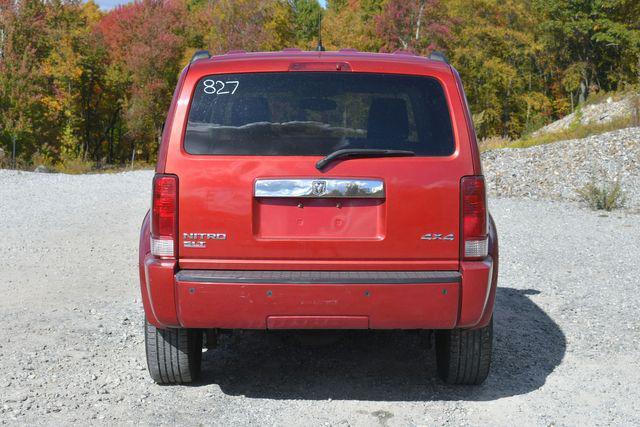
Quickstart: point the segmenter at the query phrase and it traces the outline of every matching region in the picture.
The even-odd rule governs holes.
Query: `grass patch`
[[[594,210],[603,210],[610,211],[624,207],[625,201],[620,182],[616,180],[616,181],[599,185],[594,182],[589,183],[577,191],[580,198],[590,207]]]
[[[606,91],[599,91],[595,93],[591,92],[588,96],[585,102],[585,106],[586,105],[598,104],[606,102],[610,97],[614,103],[621,100],[640,91],[640,86],[633,84],[634,85],[629,85],[622,89],[615,91],[608,92]]]
[[[84,174],[90,172],[94,169],[94,163],[91,161],[83,159],[83,155],[63,155],[60,160],[54,165],[53,170],[56,172],[68,174]]]
[[[630,127],[634,125],[633,121],[631,117],[625,117],[605,123],[583,124],[578,124],[562,131],[534,136],[526,136],[510,145],[512,148],[525,148],[537,145],[541,145],[564,140],[579,139],[608,132]]]
[[[482,141],[479,144],[481,152],[494,149],[507,148],[526,148],[534,146],[547,144],[560,141],[585,138],[591,136],[639,125],[633,117],[627,117],[605,123],[597,124],[579,124],[573,125],[568,129],[561,131],[535,136],[526,136],[518,140],[514,141],[502,138],[489,138]]]
[[[478,145],[481,152],[489,151],[494,149],[498,149],[508,147],[515,142],[512,139],[498,136],[484,138],[479,141]]]
[[[141,162],[136,161],[132,167],[130,164],[125,166],[110,165],[106,165],[94,171],[96,173],[117,173],[130,171],[145,170],[154,170],[156,166],[156,162],[149,162],[139,161]]]
[[[98,164],[89,160],[85,160],[80,156],[65,156],[58,161],[53,161],[42,156],[36,153],[31,162],[27,163],[19,161],[16,168],[17,170],[30,171],[34,171],[39,167],[44,167],[44,172],[70,174],[76,175],[79,174],[107,174],[141,170],[155,170],[155,162],[136,161],[133,166],[131,165]],[[0,160],[0,168],[12,168],[10,164],[5,164]]]

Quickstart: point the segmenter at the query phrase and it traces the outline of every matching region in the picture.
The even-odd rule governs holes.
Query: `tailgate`
[[[324,175],[314,169],[314,158],[225,158],[192,158],[179,175],[179,257],[188,259],[291,260],[457,260],[459,251],[459,177],[447,163],[415,158],[391,159],[361,159],[345,162]]]

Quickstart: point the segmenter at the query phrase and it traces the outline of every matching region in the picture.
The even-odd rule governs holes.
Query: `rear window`
[[[340,149],[363,148],[410,150],[421,156],[447,156],[454,152],[454,142],[450,117],[444,92],[439,82],[433,78],[401,75],[327,72],[290,72],[286,73],[257,73],[214,75],[203,78],[197,84],[190,109],[184,144],[185,150],[192,154],[217,155],[325,155]]]

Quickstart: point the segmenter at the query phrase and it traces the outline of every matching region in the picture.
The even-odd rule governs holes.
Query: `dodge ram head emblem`
[[[320,196],[324,194],[326,191],[327,182],[323,180],[315,180],[317,181],[313,181],[311,186],[312,194],[316,196]]]

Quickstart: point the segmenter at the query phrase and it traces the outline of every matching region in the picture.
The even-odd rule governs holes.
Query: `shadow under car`
[[[561,362],[566,351],[566,339],[559,326],[527,296],[540,291],[498,287],[494,318],[494,343],[492,367],[488,378],[482,386],[448,386],[438,379],[436,370],[435,349],[429,347],[428,334],[409,331],[330,331],[338,339],[330,344],[314,346],[304,345],[293,339],[296,333],[247,332],[222,336],[218,347],[203,354],[203,377],[194,386],[217,383],[225,394],[257,398],[327,400],[413,401],[436,400],[471,400],[484,401],[531,392],[544,384],[547,377]],[[320,332],[321,337],[327,337],[327,333]]]

